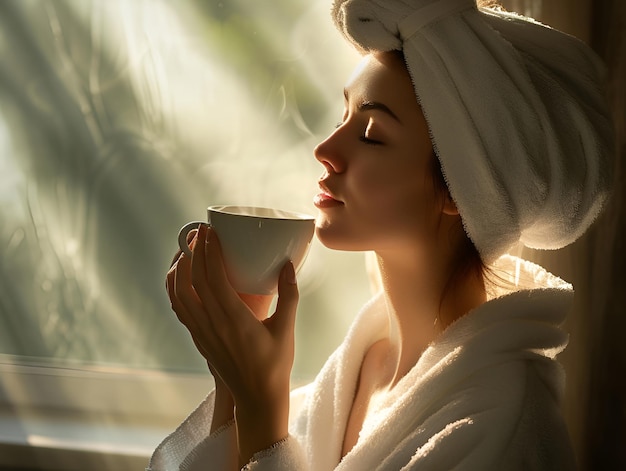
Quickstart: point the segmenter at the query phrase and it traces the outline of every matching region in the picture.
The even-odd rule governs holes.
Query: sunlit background
[[[162,1],[158,0],[66,1],[0,1],[0,247],[0,352],[33,360],[203,371],[207,368],[169,308],[163,279],[175,250],[176,231],[187,221],[204,217],[206,205],[227,203],[269,206],[313,213],[312,199],[322,167],[312,157],[312,147],[328,133],[341,116],[343,83],[359,57],[342,41],[329,20],[329,1]],[[335,254],[315,244],[300,277],[303,297],[300,307],[298,354],[295,377],[310,377],[340,340],[343,331],[369,293],[362,268],[363,255]]]

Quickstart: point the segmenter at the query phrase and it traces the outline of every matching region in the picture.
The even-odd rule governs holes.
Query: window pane
[[[185,222],[205,217],[205,206],[219,203],[252,204],[313,212],[311,201],[321,169],[311,152],[341,115],[343,83],[358,58],[337,35],[328,16],[328,0],[182,1],[135,0],[131,1],[83,0],[61,1],[7,0],[0,2],[0,242],[0,354],[63,364],[107,364],[146,368],[205,371],[204,363],[170,309],[163,281],[176,245],[176,232]],[[300,276],[302,299],[299,312],[296,378],[311,376],[340,340],[354,314],[369,294],[365,275],[362,254],[334,254],[316,243]]]

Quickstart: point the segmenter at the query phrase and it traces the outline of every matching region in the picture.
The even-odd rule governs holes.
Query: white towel
[[[603,90],[603,66],[591,50],[579,40],[524,17],[494,9],[477,9],[474,0],[335,0],[332,13],[339,30],[361,51],[402,50],[418,98],[425,115],[451,196],[457,205],[466,230],[486,263],[490,263],[519,240],[531,248],[552,249],[563,247],[580,237],[597,216],[607,196],[613,171],[614,143],[613,126]]]

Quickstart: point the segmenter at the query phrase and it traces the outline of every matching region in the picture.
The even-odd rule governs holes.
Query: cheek
[[[386,234],[395,238],[421,238],[434,230],[438,221],[439,212],[435,192],[430,181],[424,178],[423,174],[411,168],[404,174],[398,174],[388,180],[382,178],[377,182],[372,182],[369,188],[369,208],[362,208],[363,212],[369,210],[375,217],[377,224]]]
[[[384,218],[393,217],[405,217],[409,218],[423,213],[433,206],[434,200],[434,192],[431,184],[417,168],[409,166],[401,171],[389,172],[382,171],[356,181],[358,186],[358,192],[361,196],[359,202],[372,209],[376,209],[377,213]]]

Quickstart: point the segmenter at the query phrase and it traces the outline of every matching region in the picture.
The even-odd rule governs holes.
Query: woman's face
[[[442,209],[437,202],[431,169],[432,147],[426,122],[416,99],[411,80],[401,59],[390,53],[376,53],[365,57],[347,84],[345,90],[345,107],[342,121],[331,135],[314,149],[315,157],[323,164],[325,171],[320,180],[320,192],[313,201],[319,210],[316,226],[317,236],[326,247],[342,250],[373,250],[380,252],[426,241],[435,233]]]

